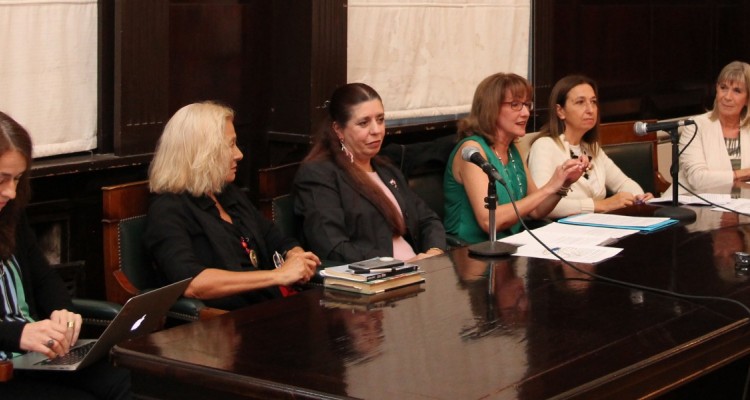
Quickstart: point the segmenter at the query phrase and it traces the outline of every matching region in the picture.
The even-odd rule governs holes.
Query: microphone
[[[681,120],[665,122],[650,123],[646,123],[641,121],[636,122],[633,127],[634,133],[638,136],[643,136],[650,132],[662,130],[666,131],[670,131],[682,126],[691,125],[695,125],[695,121],[688,119],[684,119],[686,120]]]
[[[496,169],[479,153],[479,149],[476,147],[470,146],[472,147],[466,147],[462,150],[461,155],[463,160],[470,162],[480,167],[490,178],[495,180],[501,183],[501,184],[505,184],[504,180]]]

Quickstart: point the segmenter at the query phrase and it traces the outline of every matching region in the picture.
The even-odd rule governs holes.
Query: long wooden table
[[[291,297],[239,310],[213,319],[180,326],[116,346],[111,353],[115,364],[132,369],[135,394],[144,398],[200,399],[269,398],[469,399],[623,398],[656,397],[749,354],[748,312],[736,304],[715,300],[692,300],[595,281],[558,261],[525,258],[479,259],[470,257],[466,249],[457,249],[421,263],[427,282],[399,294],[401,298],[383,300],[374,304],[346,304],[319,287]],[[625,248],[618,256],[597,265],[577,264],[580,269],[621,280],[692,295],[729,297],[750,306],[749,276],[735,274],[734,251],[749,251],[748,218],[700,209],[697,222],[646,235],[630,235],[612,246]],[[641,205],[628,211],[648,215],[654,207]]]

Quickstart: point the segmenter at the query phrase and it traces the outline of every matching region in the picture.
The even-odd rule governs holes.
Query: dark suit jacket
[[[303,239],[308,247],[322,259],[345,262],[351,262],[379,256],[391,256],[393,252],[392,232],[383,216],[369,199],[363,197],[355,189],[349,177],[330,160],[303,163],[296,176],[294,186],[294,202],[295,214],[303,219]],[[400,205],[408,229],[405,238],[418,254],[434,247],[444,249],[446,241],[444,228],[438,216],[409,187],[405,178],[396,167],[388,164],[374,168]]]
[[[37,320],[48,319],[52,311],[62,309],[72,309],[72,301],[59,274],[51,268],[38,246],[34,234],[24,216],[19,223],[16,230],[16,247],[14,254],[21,271],[23,288],[31,317]],[[0,322],[0,350],[19,352],[20,338],[25,322]]]
[[[232,225],[222,220],[213,201],[208,196],[194,197],[188,193],[176,194],[167,193],[155,195],[150,201],[144,238],[144,244],[149,251],[165,284],[196,276],[207,268],[216,268],[231,271],[250,271],[258,269],[273,269],[272,257],[274,250],[283,253],[299,244],[295,239],[286,237],[271,221],[264,218],[237,186],[230,184],[225,187],[223,192],[215,197],[234,221]],[[203,300],[206,305],[224,309],[233,309],[281,296],[277,287],[268,287],[218,299]],[[253,267],[239,237],[246,237],[257,254],[259,263],[257,267]]]

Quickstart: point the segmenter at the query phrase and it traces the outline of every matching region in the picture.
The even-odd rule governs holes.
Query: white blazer
[[[719,120],[713,121],[709,119],[710,112],[691,118],[696,122],[695,126],[690,125],[680,128],[680,151],[684,149],[679,160],[679,182],[694,191],[701,192],[714,187],[732,185],[734,177],[730,159],[727,152]],[[744,127],[740,131],[741,168],[750,168],[750,128]],[[685,148],[692,136],[697,127],[695,138],[689,146]],[[680,187],[679,192],[685,192]],[[671,189],[667,193],[671,193]]]

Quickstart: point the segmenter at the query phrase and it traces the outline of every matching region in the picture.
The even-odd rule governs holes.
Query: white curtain
[[[388,120],[460,114],[469,111],[475,88],[483,78],[497,72],[514,72],[523,76],[528,76],[530,9],[530,0],[436,0],[428,1],[406,0],[393,1],[375,0],[349,0],[348,20],[348,82],[365,82],[377,90],[383,99]]]
[[[28,130],[34,142],[34,157],[41,157],[89,150],[96,147],[97,111],[97,0],[0,0],[0,110],[8,114]]]

